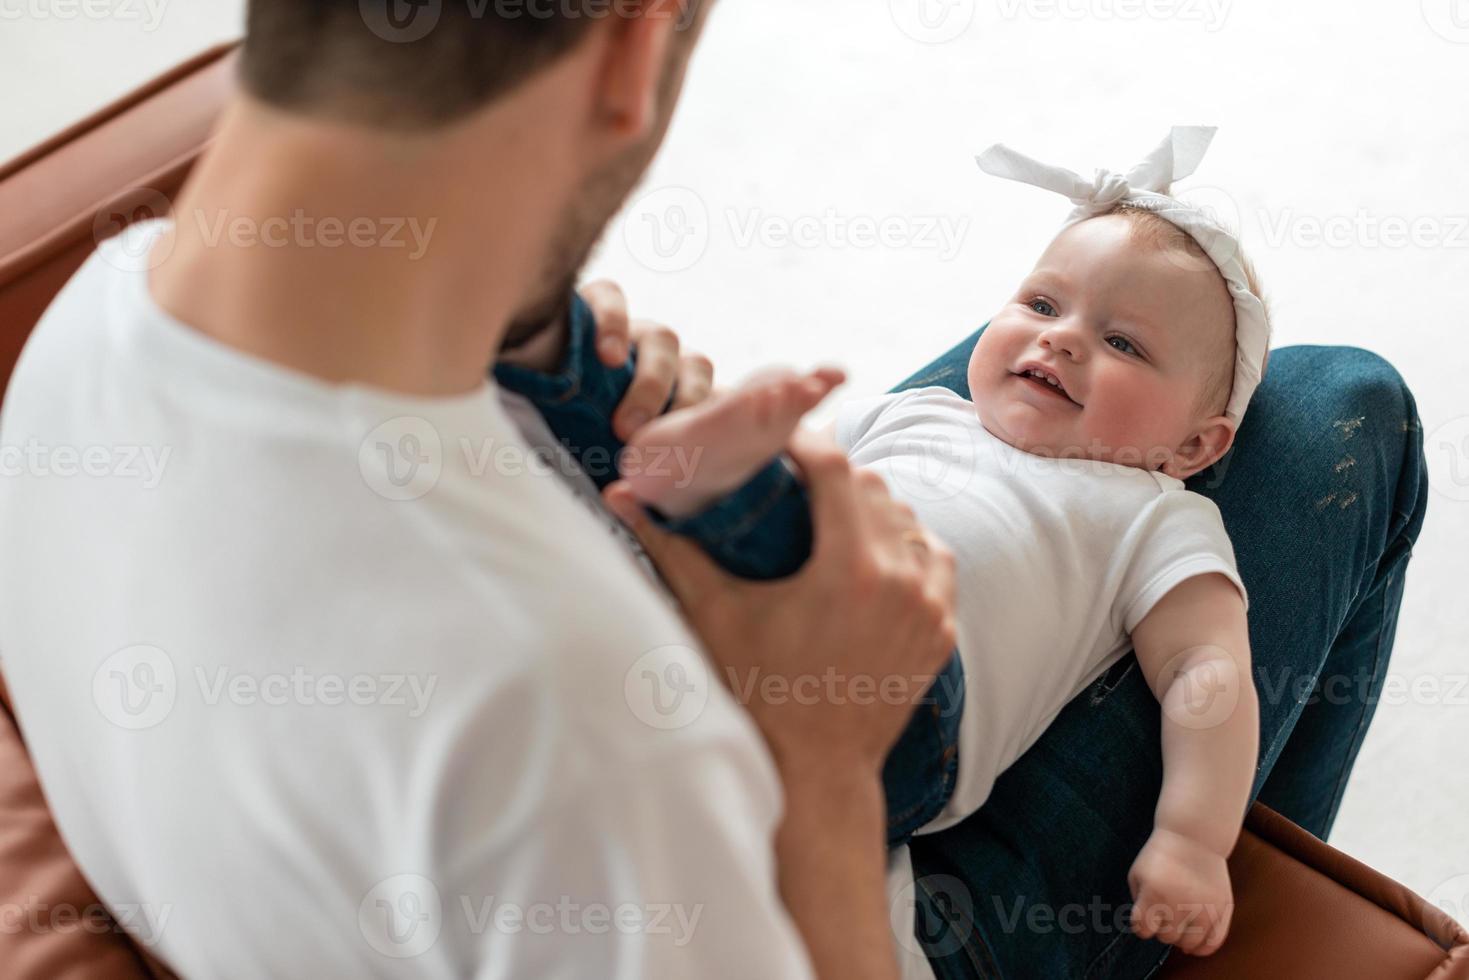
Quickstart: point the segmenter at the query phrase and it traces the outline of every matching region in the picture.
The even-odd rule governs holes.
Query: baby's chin
[[[983,427],[993,436],[1016,449],[1035,455],[1052,457],[1063,455],[1061,443],[1065,440],[1058,440],[1051,434],[1044,431],[1045,427],[1015,420],[1016,412],[988,411],[982,401],[974,401],[975,413]]]
[[[1029,454],[1048,458],[1093,460],[1148,470],[1155,469],[1142,450],[1132,448],[1124,441],[1119,444],[1109,445],[1101,439],[1079,439],[1060,436],[1047,426],[1029,422],[1019,413],[987,412],[980,402],[974,402],[975,412],[980,422],[989,433],[1013,448]]]

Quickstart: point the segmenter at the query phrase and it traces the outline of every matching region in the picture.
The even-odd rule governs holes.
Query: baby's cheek
[[[1168,422],[1177,410],[1166,393],[1135,382],[1115,387],[1104,400],[1094,400],[1092,407],[1099,409],[1093,419],[1094,432],[1113,453],[1123,452],[1145,455],[1166,447]]]
[[[967,365],[966,379],[971,392],[971,398],[977,400],[983,397],[994,385],[993,377],[996,360],[997,338],[991,336],[991,331],[987,330],[981,337],[972,352]]]

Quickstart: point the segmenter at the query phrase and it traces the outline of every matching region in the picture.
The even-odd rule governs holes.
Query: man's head
[[[411,138],[470,127],[572,58],[583,69],[571,75],[584,91],[564,93],[565,117],[553,122],[575,128],[574,137],[564,144],[577,159],[546,167],[550,174],[569,162],[576,186],[570,188],[540,276],[527,292],[524,309],[532,317],[555,308],[604,227],[651,161],[670,122],[694,43],[711,0],[250,0],[241,70],[245,89],[257,100],[284,112]],[[463,180],[493,182],[500,178],[483,160],[464,160]]]
[[[1235,427],[1223,413],[1231,391],[1236,350],[1234,306],[1222,274],[1188,234],[1151,212],[1127,207],[1067,227],[1048,247],[1010,302],[995,316],[975,348],[968,372],[976,409],[989,428],[1018,448],[1047,455],[1093,458],[1156,469],[1182,479],[1214,463],[1232,444]],[[1034,374],[1051,375],[1060,389]]]

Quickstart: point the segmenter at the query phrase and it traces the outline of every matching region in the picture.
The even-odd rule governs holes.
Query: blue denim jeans
[[[634,359],[615,369],[603,365],[594,353],[595,320],[584,302],[574,296],[570,310],[567,348],[560,371],[550,375],[503,364],[493,368],[497,384],[530,400],[553,432],[600,489],[618,478],[617,458],[625,446],[612,431],[611,417],[632,382]],[[664,526],[697,542],[710,557],[733,575],[756,580],[778,579],[795,573],[809,556],[813,537],[807,493],[784,463],[775,459],[738,490],[693,517],[673,521],[653,513]],[[962,665],[956,653],[917,704],[910,722],[885,761],[883,778],[887,808],[887,843],[899,845],[940,812],[951,795],[957,775],[958,730],[964,701]]]
[[[1252,795],[1317,836],[1326,838],[1382,688],[1392,647],[1408,559],[1424,518],[1428,491],[1422,432],[1413,397],[1389,363],[1358,348],[1302,346],[1275,350],[1230,454],[1187,484],[1219,505],[1251,600],[1249,628],[1261,714],[1260,757]],[[1130,653],[1090,688],[1074,698],[1027,753],[1000,776],[983,808],[952,829],[912,840],[919,937],[940,979],[1145,978],[1157,972],[1171,948],[1129,933],[1127,870],[1150,833],[1161,782],[1160,708]],[[968,397],[966,366],[977,332],[899,387],[942,385]]]

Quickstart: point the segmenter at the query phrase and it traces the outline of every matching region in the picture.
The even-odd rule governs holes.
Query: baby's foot
[[[634,433],[620,460],[621,475],[639,500],[671,517],[691,516],[736,489],[781,453],[800,419],[846,378],[839,369],[823,368],[804,375],[786,371],[764,372],[732,391],[717,393],[701,403],[660,416]]]

